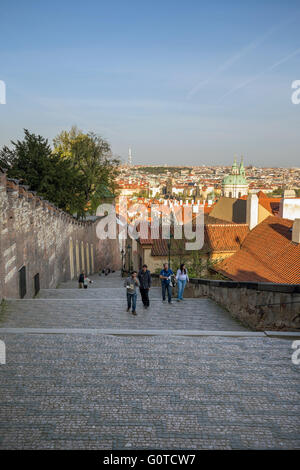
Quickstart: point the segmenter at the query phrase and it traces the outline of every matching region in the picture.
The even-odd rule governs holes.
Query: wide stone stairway
[[[300,448],[300,398],[299,389],[300,367],[292,363],[292,339],[270,337],[263,332],[250,331],[232,319],[229,313],[209,299],[189,299],[170,305],[161,301],[160,289],[153,287],[150,292],[151,307],[144,311],[139,297],[136,317],[126,311],[126,293],[119,272],[105,276],[92,276],[93,284],[86,290],[77,288],[76,280],[63,284],[57,289],[42,290],[36,299],[8,300],[2,305],[0,313],[0,339],[6,343],[6,365],[0,365],[0,449],[7,449],[219,449]]]

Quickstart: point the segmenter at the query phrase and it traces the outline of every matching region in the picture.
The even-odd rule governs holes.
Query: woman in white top
[[[186,284],[189,280],[187,270],[184,263],[180,265],[180,269],[177,270],[176,278],[178,283],[178,296],[177,300],[178,302],[182,300],[183,300],[183,294],[185,287]]]

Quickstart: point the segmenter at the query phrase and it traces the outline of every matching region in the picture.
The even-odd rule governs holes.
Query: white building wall
[[[280,202],[280,215],[282,218],[286,218],[292,220],[299,219],[300,217],[300,198],[290,199],[283,198]]]

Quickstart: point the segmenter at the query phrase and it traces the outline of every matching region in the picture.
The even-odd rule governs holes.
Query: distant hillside
[[[142,168],[143,170],[143,172],[153,174],[158,174],[170,172],[173,173],[179,172],[183,170],[192,170],[192,167],[172,166],[142,166],[144,167],[139,167],[138,169]]]

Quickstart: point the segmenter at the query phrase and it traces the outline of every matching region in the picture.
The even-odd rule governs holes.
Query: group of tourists
[[[126,287],[127,293],[127,313],[131,310],[133,315],[137,315],[136,311],[137,291],[140,290],[141,298],[145,309],[148,309],[150,305],[149,296],[149,291],[151,287],[151,274],[146,264],[145,263],[139,272],[133,271],[130,276],[128,276],[124,283],[124,287]],[[177,301],[179,302],[183,300],[183,295],[186,284],[189,280],[187,269],[183,263],[177,271],[176,276],[174,273],[169,267],[168,263],[164,263],[163,268],[160,272],[159,278],[160,276],[162,291],[162,301],[166,301],[166,294],[167,292],[168,303],[172,304],[172,294],[173,288],[177,283],[178,290]]]
[[[148,309],[150,305],[149,295],[149,291],[151,287],[151,274],[146,264],[144,264],[140,271],[132,271],[131,275],[127,277],[124,283],[127,293],[127,312],[131,311],[134,316],[136,313],[137,292],[140,291],[142,302],[145,309]],[[176,274],[170,269],[168,263],[164,263],[161,271],[159,277],[161,281],[162,295],[162,302],[166,301],[166,296],[170,305],[172,302],[172,297],[173,289],[177,284],[177,302],[183,301],[183,295],[186,284],[189,280],[188,273],[185,264],[181,264]],[[78,283],[78,287],[87,289],[89,284],[93,283],[86,275],[84,271],[82,271],[79,276]],[[110,274],[105,271],[105,275]]]

